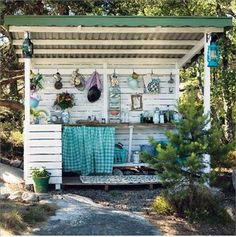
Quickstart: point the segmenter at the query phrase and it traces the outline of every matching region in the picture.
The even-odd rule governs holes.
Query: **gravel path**
[[[128,189],[124,189],[118,190],[120,189],[106,191],[97,189],[85,189],[77,190],[73,189],[64,191],[66,193],[71,193],[90,198],[96,203],[100,204],[106,207],[110,207],[121,210],[133,212],[145,213],[149,210],[153,200],[160,192],[160,189],[155,189],[151,190],[143,188]]]
[[[73,194],[64,194],[62,195],[55,195],[53,200],[59,207],[58,211],[56,212],[56,216],[51,217],[47,223],[47,224],[43,226],[38,229],[33,230],[33,235],[160,235],[160,231],[154,226],[148,222],[145,218],[140,215],[135,214],[130,212],[120,211],[113,209],[109,208],[105,208],[101,205],[94,203],[91,199],[77,195]]]

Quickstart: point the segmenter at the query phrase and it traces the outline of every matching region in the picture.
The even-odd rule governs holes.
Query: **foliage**
[[[173,208],[168,199],[162,194],[159,196],[158,196],[154,199],[152,207],[153,207],[154,211],[158,213],[159,214],[164,215],[168,215],[173,213]]]
[[[210,133],[204,129],[208,122],[207,117],[203,115],[202,109],[197,109],[195,105],[196,95],[192,90],[188,95],[185,103],[178,102],[178,111],[182,114],[183,118],[176,125],[178,132],[179,133],[167,131],[166,133],[168,140],[168,145],[164,148],[159,145],[156,147],[158,153],[156,157],[154,157],[154,161],[148,159],[147,162],[153,163],[155,162],[156,167],[159,167],[164,170],[159,175],[165,185],[171,188],[181,185],[188,186],[191,190],[196,183],[204,183],[209,176],[203,172],[206,165],[204,162],[204,155],[207,150],[208,144],[207,135]]]
[[[105,0],[96,0],[92,1],[88,0],[81,1],[67,0],[68,1],[60,0],[28,0],[16,1],[2,0],[0,3],[0,17],[2,21],[5,15],[116,15],[114,16],[125,15],[158,16],[223,16],[230,15],[235,17],[236,4],[234,0],[208,0],[204,1],[200,0],[190,0],[186,1],[172,0],[113,0],[109,1]],[[235,89],[236,35],[235,19],[233,19],[234,27],[228,31],[221,34],[212,35],[219,43],[221,51],[221,66],[213,70],[211,83],[212,91],[211,97],[213,122],[219,123],[220,121],[224,132],[223,136],[225,139],[221,142],[226,143],[233,141],[236,133],[235,128],[236,115],[235,94]],[[23,79],[23,64],[19,64],[13,47],[11,43],[11,38],[7,30],[1,25],[1,43],[0,48],[1,52],[1,74],[0,83],[4,80],[8,82],[0,87],[0,100],[4,99],[13,102],[23,103],[24,88]],[[182,70],[180,78],[182,82],[193,85],[200,95],[203,95],[203,56],[201,52],[199,55]],[[23,106],[9,107],[8,102],[4,105],[12,109],[22,110]],[[22,121],[22,115],[17,121]],[[10,124],[14,126],[14,120]],[[12,114],[18,113],[13,110]]]
[[[47,117],[49,115],[47,111],[45,110],[33,108],[30,108],[30,113],[35,117],[40,117],[41,114],[45,114]]]
[[[43,89],[43,78],[42,74],[39,73],[35,74],[31,71],[30,74],[30,84],[31,90],[33,90],[34,91]]]
[[[58,106],[63,110],[67,109],[68,108],[72,108],[74,104],[74,98],[73,94],[67,93],[68,92],[64,92],[59,94],[58,94],[55,103],[54,101],[54,106]]]
[[[28,227],[35,227],[38,223],[46,220],[48,216],[54,215],[57,208],[55,205],[47,204],[41,204],[29,205],[31,206],[21,203],[17,202],[7,201],[8,202],[1,201],[0,204],[0,211],[1,209],[0,216],[1,221],[0,224],[0,228],[2,228],[11,232],[12,234],[17,235],[22,234],[23,231],[27,231]]]
[[[23,141],[24,143],[23,138],[23,134],[21,132],[17,131],[12,131],[10,136],[9,141],[14,147],[22,147],[23,145]]]
[[[227,168],[236,167],[236,159],[232,159],[233,157],[236,158],[233,154],[236,148],[236,140],[233,140],[233,141],[226,144],[224,142],[222,138],[223,138],[223,133],[219,125],[215,124],[212,125],[209,141],[208,152],[211,156],[211,166],[213,169],[217,168],[220,174],[221,169],[223,168]]]
[[[224,224],[232,222],[230,217],[226,210],[220,205],[220,200],[216,198],[210,190],[206,186],[200,185],[196,185],[192,191],[188,188],[179,190],[170,191],[165,193],[164,195],[170,202],[172,207],[176,211],[178,215],[189,219],[191,221],[199,221],[206,222],[219,223]],[[192,197],[188,193],[193,192]],[[192,201],[188,199],[192,198]]]
[[[47,171],[44,167],[40,167],[42,168],[32,168],[31,171],[32,169],[31,174],[34,179],[35,178],[48,177],[52,174],[51,173]]]

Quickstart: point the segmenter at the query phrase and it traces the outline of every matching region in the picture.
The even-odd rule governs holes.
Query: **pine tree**
[[[210,131],[205,130],[205,126],[210,122],[206,115],[203,115],[203,107],[198,101],[197,95],[194,91],[190,91],[183,100],[179,101],[177,108],[182,117],[178,123],[176,123],[176,131],[167,131],[166,135],[168,139],[168,145],[159,144],[154,139],[150,139],[151,144],[155,146],[157,151],[157,156],[153,157],[144,154],[141,158],[150,164],[159,171],[158,175],[161,179],[163,184],[170,190],[180,190],[184,188],[184,190],[189,190],[190,204],[191,205],[192,196],[194,193],[198,185],[203,184],[207,181],[209,175],[203,172],[206,165],[204,162],[204,154],[206,154],[208,150]]]

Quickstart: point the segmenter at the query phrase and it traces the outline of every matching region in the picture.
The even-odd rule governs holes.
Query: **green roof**
[[[216,27],[221,28],[228,27],[232,26],[232,18],[228,17],[203,17],[181,16],[160,16],[156,17],[144,16],[46,16],[26,15],[18,16],[5,16],[4,21],[4,25],[25,26],[78,26],[93,27],[97,26],[106,27],[117,27],[115,26],[124,27],[155,27],[159,26],[164,27]]]

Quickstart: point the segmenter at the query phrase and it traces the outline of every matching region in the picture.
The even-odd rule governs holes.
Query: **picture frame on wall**
[[[134,95],[131,95],[131,110],[134,111],[141,111],[143,110],[143,106],[142,95],[138,94]]]

